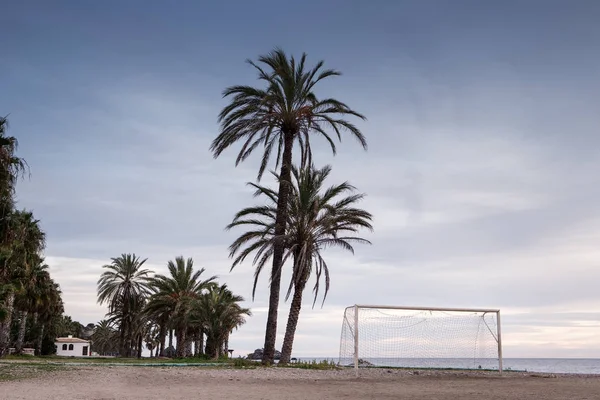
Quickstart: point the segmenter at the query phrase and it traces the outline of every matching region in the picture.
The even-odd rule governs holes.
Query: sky
[[[600,25],[600,3],[593,1],[349,1],[333,0],[292,3],[259,0],[207,4],[194,1],[23,1],[6,3],[0,16],[0,114],[9,115],[10,133],[20,140],[19,154],[31,165],[31,177],[18,184],[18,206],[33,210],[47,234],[46,260],[63,291],[66,313],[85,324],[101,320],[107,308],[96,303],[96,283],[104,265],[124,252],[148,258],[147,267],[164,274],[167,261],[183,254],[246,298],[254,316],[230,338],[236,356],[262,347],[268,298],[268,278],[261,277],[255,301],[251,301],[253,266],[245,263],[231,272],[227,249],[238,233],[223,230],[237,210],[256,202],[245,183],[256,178],[259,154],[235,168],[235,148],[214,160],[208,146],[219,132],[217,114],[227,101],[220,94],[225,87],[239,84],[260,85],[246,59],[254,59],[278,46],[297,56],[306,51],[311,65],[321,60],[344,74],[315,88],[318,97],[336,97],[368,117],[358,124],[369,142],[365,153],[353,138],[345,137],[335,158],[322,140],[314,140],[316,166],[333,165],[330,183],[348,181],[368,196],[360,205],[374,215],[374,233],[363,232],[373,245],[357,246],[355,255],[334,251],[325,252],[331,271],[331,290],[323,307],[311,308],[312,296],[307,292],[295,340],[294,356],[337,356],[344,308],[357,303],[411,306],[501,308],[505,357],[600,357],[600,268]],[[281,302],[277,346],[281,346],[289,304]]]

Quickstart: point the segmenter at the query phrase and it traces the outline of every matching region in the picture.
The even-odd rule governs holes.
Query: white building
[[[78,338],[74,338],[70,335],[67,337],[56,338],[55,344],[57,348],[57,355],[60,356],[75,356],[73,357],[91,356],[91,343],[90,341]]]

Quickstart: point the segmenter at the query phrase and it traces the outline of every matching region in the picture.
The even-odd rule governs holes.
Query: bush
[[[285,367],[305,369],[324,370],[330,370],[341,369],[335,362],[327,360],[322,360],[320,361],[314,360],[310,361],[300,361],[282,366],[280,367]]]
[[[257,365],[257,363],[251,360],[245,358],[239,357],[240,358],[235,358],[233,359],[233,363],[234,367],[239,368],[255,368]]]

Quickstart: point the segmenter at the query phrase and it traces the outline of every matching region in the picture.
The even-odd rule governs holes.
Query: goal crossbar
[[[429,311],[436,311],[459,312],[469,312],[492,313],[498,313],[501,311],[498,309],[491,309],[469,308],[451,308],[429,307],[414,307],[406,306],[372,305],[362,305],[359,304],[352,306],[346,308],[352,308],[354,307],[368,309],[366,308],[375,309],[389,309],[406,310]]]
[[[354,367],[358,375],[359,361],[359,309],[374,309],[397,310],[444,312],[457,312],[489,314],[496,314],[496,332],[493,332],[488,326],[487,328],[494,337],[497,343],[498,365],[500,374],[502,374],[503,369],[502,342],[500,316],[500,309],[472,308],[441,307],[405,306],[374,305],[356,304],[345,309],[354,309],[354,320],[352,325],[354,338]]]

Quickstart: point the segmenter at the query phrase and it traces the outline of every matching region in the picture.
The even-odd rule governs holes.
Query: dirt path
[[[217,398],[272,399],[424,399],[432,400],[459,399],[544,399],[551,400],[600,399],[600,377],[550,376],[526,374],[507,374],[503,377],[472,373],[422,373],[415,375],[406,371],[369,370],[361,372],[361,377],[357,380],[351,371],[313,371],[286,369],[224,370],[196,368],[132,367],[78,367],[49,373],[33,378],[9,382],[0,382],[0,399],[213,399]]]

